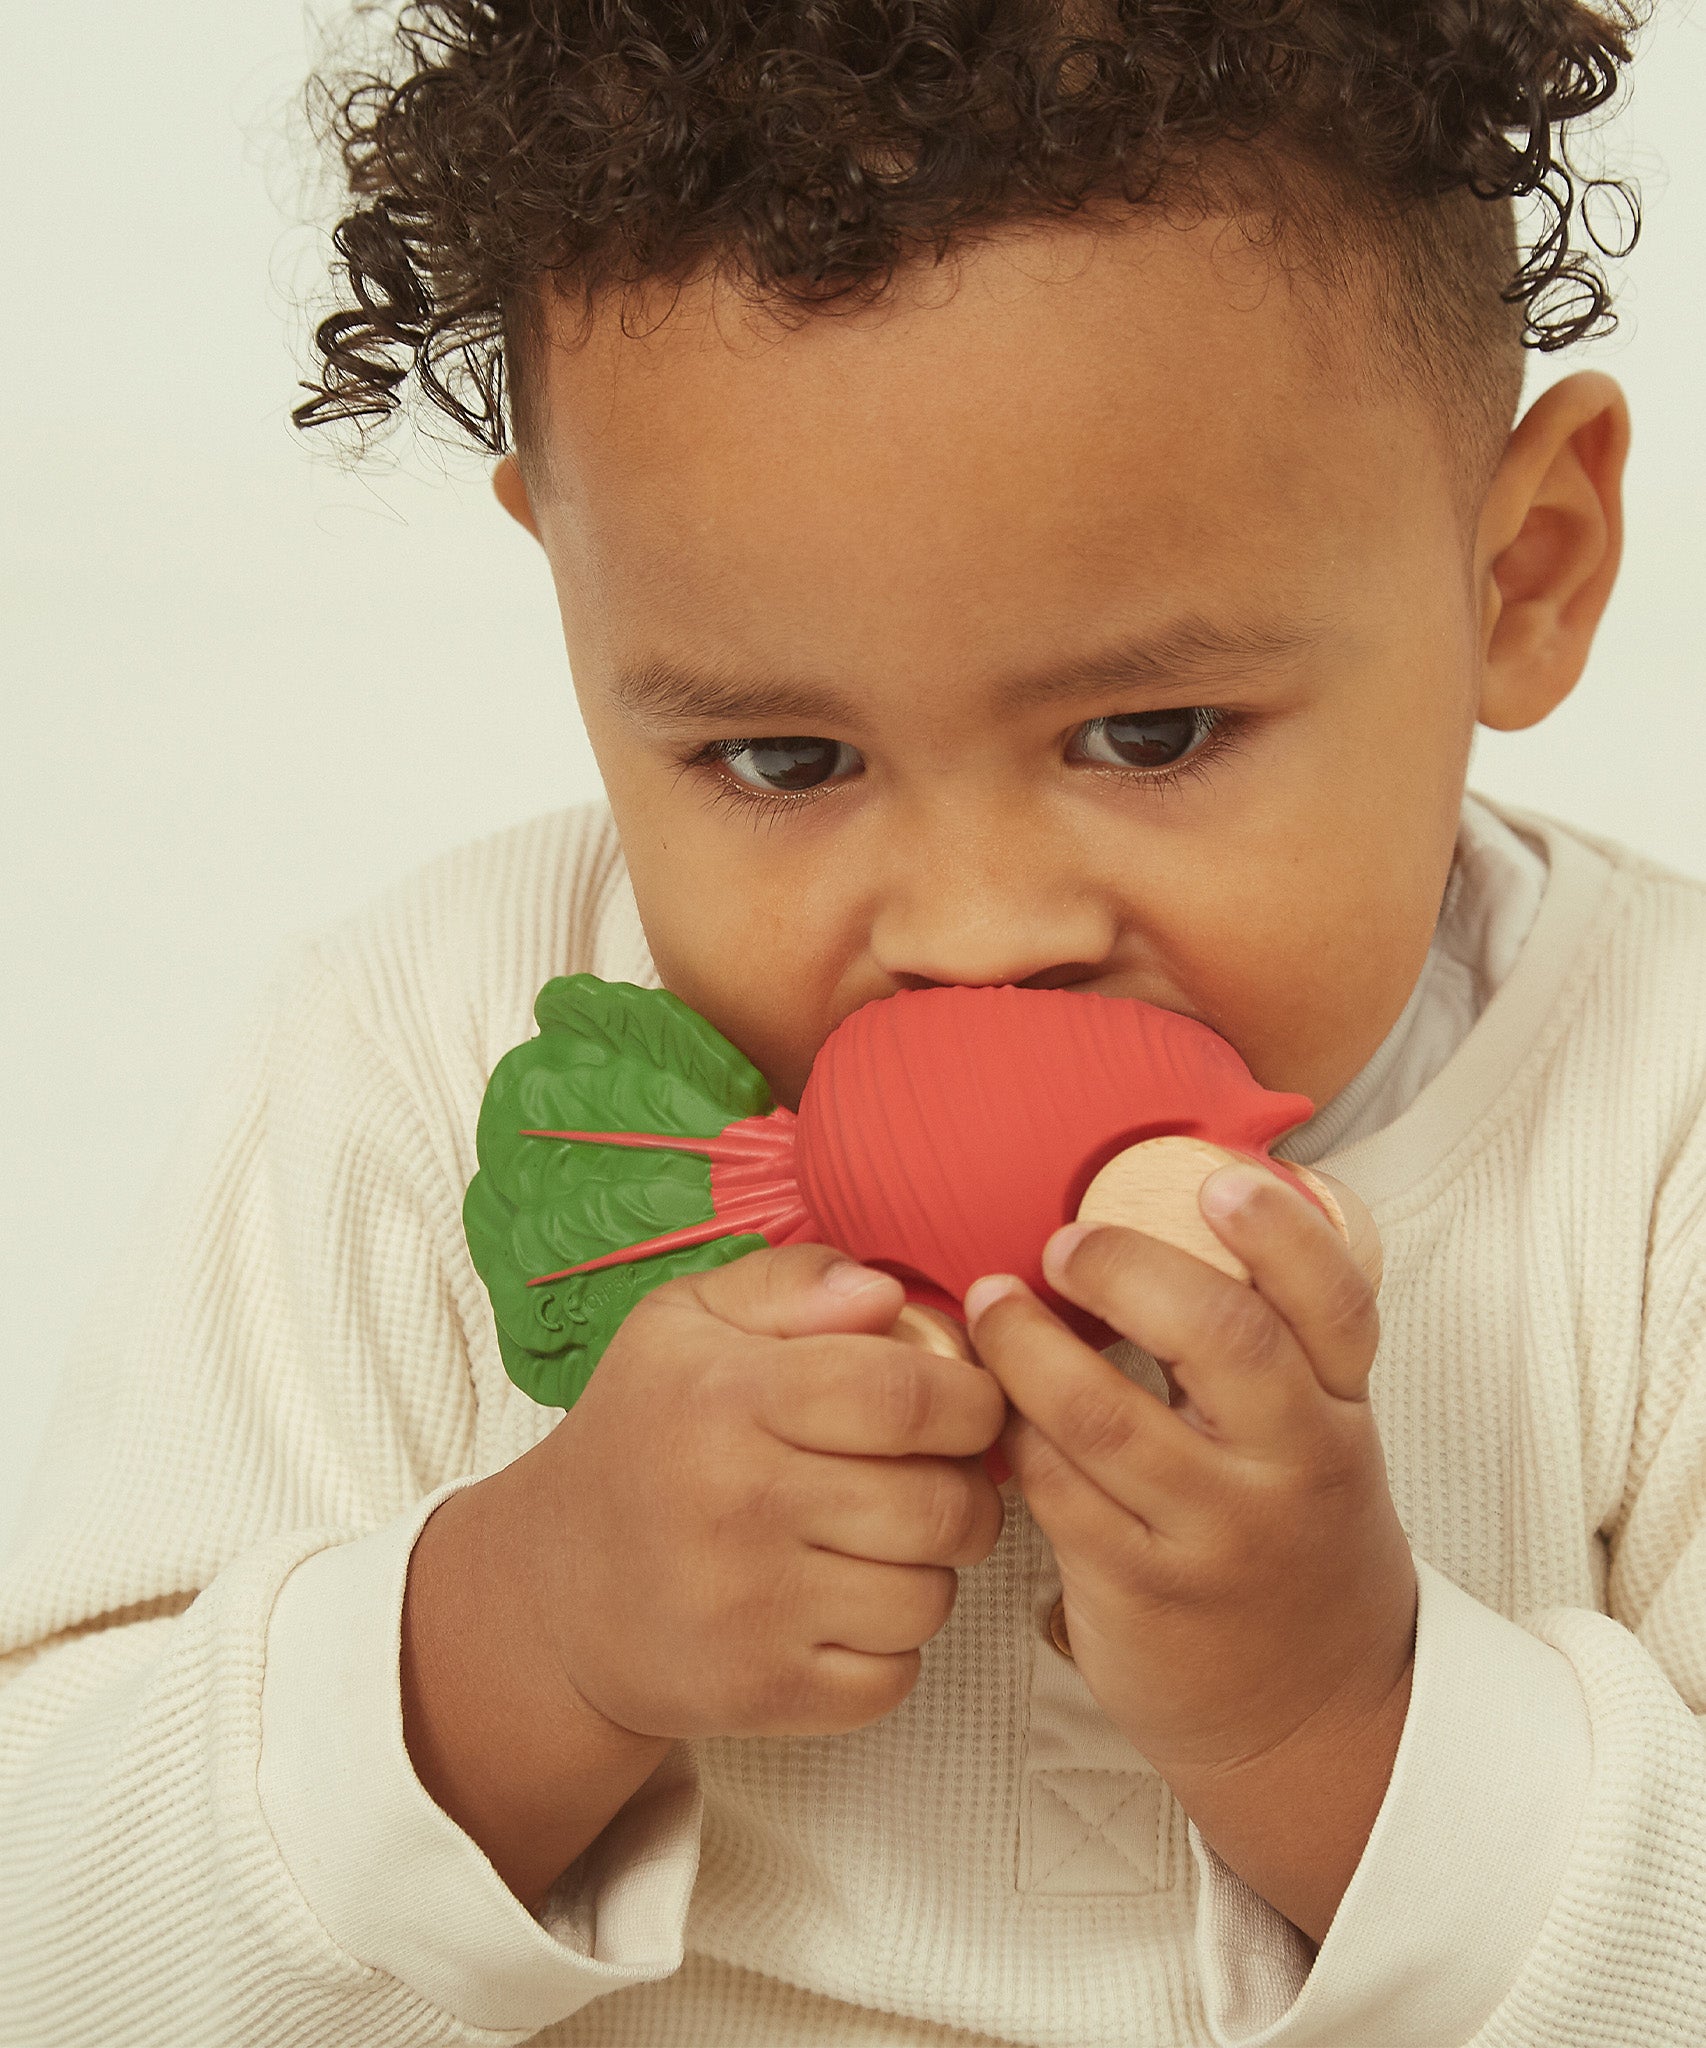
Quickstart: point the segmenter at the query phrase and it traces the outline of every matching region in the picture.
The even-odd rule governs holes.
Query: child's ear
[[[1542,393],[1514,430],[1484,504],[1477,547],[1482,609],[1483,662],[1479,720],[1494,729],[1519,730],[1543,719],[1575,687],[1617,574],[1623,535],[1621,480],[1630,440],[1629,408],[1619,384],[1601,372],[1580,372]]]
[[[538,540],[539,531],[519,464],[513,454],[506,454],[499,460],[492,474],[492,485],[494,493],[505,510]]]

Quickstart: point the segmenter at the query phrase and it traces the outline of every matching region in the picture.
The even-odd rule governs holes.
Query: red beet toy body
[[[1040,1253],[1053,1230],[1073,1218],[1092,1178],[1117,1154],[1147,1138],[1182,1133],[1259,1159],[1302,1186],[1267,1150],[1272,1141],[1312,1113],[1308,1098],[1262,1089],[1231,1046],[1201,1023],[1137,1000],[997,985],[909,991],[861,1007],[829,1035],[812,1067],[797,1116],[783,1108],[733,1119],[716,1135],[528,1127],[519,1135],[616,1148],[656,1148],[708,1158],[713,1215],[530,1277],[532,1288],[725,1238],[754,1235],[771,1245],[817,1240],[900,1276],[911,1300],[955,1314],[972,1279],[989,1272],[1017,1273],[1091,1342],[1113,1342],[1107,1327],[1056,1297],[1043,1278]]]
[[[1203,1024],[1134,999],[1002,986],[904,992],[856,1011],[829,1037],[816,1059],[801,1101],[796,1142],[797,1178],[817,1237],[905,1279],[910,1298],[957,1313],[966,1288],[984,1272],[1014,1272],[1082,1328],[1089,1320],[1054,1297],[1041,1275],[1041,1250],[1054,1229],[1074,1218],[1090,1180],[1117,1154],[1147,1138],[1181,1133],[1265,1160],[1272,1141],[1312,1113],[1309,1099],[1260,1088],[1233,1048]]]

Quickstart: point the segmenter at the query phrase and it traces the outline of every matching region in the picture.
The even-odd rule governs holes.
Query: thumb
[[[710,1271],[680,1277],[676,1283],[709,1314],[746,1334],[779,1337],[814,1335],[834,1332],[883,1334],[889,1330],[905,1298],[901,1282],[891,1275],[857,1264],[829,1245],[801,1244],[756,1251]]]

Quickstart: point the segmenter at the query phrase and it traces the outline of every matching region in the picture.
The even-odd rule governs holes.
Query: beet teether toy
[[[1073,1219],[1129,1222],[1248,1277],[1200,1219],[1194,1188],[1225,1157],[1250,1157],[1298,1185],[1346,1230],[1332,1194],[1315,1179],[1268,1157],[1268,1145],[1311,1113],[1309,1099],[1260,1088],[1234,1050],[1203,1024],[1133,999],[1005,986],[906,991],[856,1010],[823,1043],[795,1114],[774,1104],[761,1074],[726,1040],[675,996],[581,974],[548,982],[534,1006],[540,1033],[498,1062],[478,1118],[478,1168],[463,1209],[473,1260],[492,1297],[507,1372],[539,1402],[570,1407],[630,1306],[664,1279],[725,1263],[761,1246],[820,1241],[899,1276],[907,1292],[911,1340],[952,1347],[963,1291],[984,1272],[1016,1272],[1080,1334],[1105,1347],[1116,1334],[1052,1292],[1041,1274],[1040,1251],[1054,1228]]]

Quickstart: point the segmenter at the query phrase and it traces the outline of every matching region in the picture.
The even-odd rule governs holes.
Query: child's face
[[[819,1044],[855,1007],[908,986],[1008,982],[1140,997],[1205,1021],[1237,1047],[1260,1082],[1326,1100],[1365,1064],[1409,996],[1436,921],[1500,595],[1444,455],[1445,424],[1406,388],[1352,389],[1355,318],[1345,311],[1339,345],[1259,257],[1215,223],[1202,229],[1030,230],[964,256],[951,294],[943,272],[912,279],[902,303],[779,329],[694,285],[650,335],[602,315],[585,345],[549,355],[531,512],[556,578],[572,670],[661,978],[755,1060],[781,1100],[794,1105]],[[499,492],[525,513],[513,468]]]

